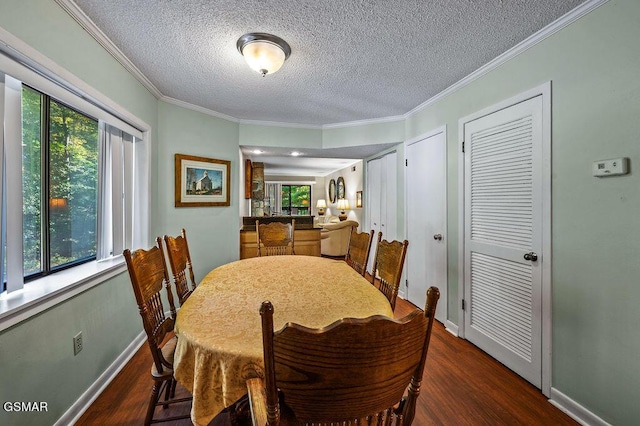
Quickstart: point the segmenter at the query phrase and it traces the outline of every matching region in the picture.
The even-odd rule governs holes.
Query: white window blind
[[[121,254],[125,248],[137,248],[143,246],[146,240],[146,221],[142,220],[148,213],[146,206],[148,199],[146,188],[147,184],[147,163],[146,146],[143,140],[137,138],[113,126],[101,121],[99,125],[99,163],[98,238],[97,259],[100,260]]]
[[[22,172],[21,167],[22,145],[21,99],[22,87],[19,81],[7,75],[0,73],[0,104],[0,114],[2,134],[2,173],[3,203],[2,207],[4,244],[8,248],[4,254],[6,261],[6,270],[3,275],[6,279],[8,292],[22,288],[24,284],[23,271],[23,256],[22,209],[23,205],[22,196]]]

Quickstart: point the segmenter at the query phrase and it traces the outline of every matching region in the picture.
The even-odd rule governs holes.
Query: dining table
[[[270,301],[274,307],[274,331],[289,323],[296,323],[312,328],[323,328],[342,318],[364,318],[375,315],[393,316],[393,312],[387,299],[380,291],[343,261],[313,256],[288,255],[251,258],[228,263],[214,269],[205,276],[177,313],[175,330],[178,340],[174,360],[174,376],[193,396],[191,419],[195,425],[206,425],[223,409],[232,405],[247,392],[246,381],[251,378],[264,376],[263,350],[260,308],[263,301]]]

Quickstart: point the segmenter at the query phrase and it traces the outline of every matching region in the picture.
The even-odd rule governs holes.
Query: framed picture
[[[252,163],[250,159],[246,159],[245,164],[245,199],[251,199],[252,197]]]
[[[345,194],[346,192],[345,187],[345,183],[343,177],[338,177],[337,182],[337,196],[338,200],[345,198]]]
[[[356,194],[356,208],[361,208],[362,206],[362,191],[357,191]]]
[[[175,154],[175,207],[230,206],[230,161],[187,155]]]
[[[335,203],[336,201],[336,183],[334,179],[331,179],[329,183],[328,191],[330,204],[331,203]]]

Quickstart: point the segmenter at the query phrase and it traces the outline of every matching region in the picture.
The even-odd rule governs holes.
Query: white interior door
[[[380,197],[381,189],[381,159],[375,159],[367,162],[367,185],[365,198],[367,206],[368,227],[362,231],[367,232],[374,229],[374,238],[368,264],[367,270],[371,271],[373,264],[373,257],[375,254],[375,243],[378,233],[381,229],[381,201]]]
[[[542,313],[541,307],[542,279],[541,269],[544,256],[542,249],[543,149],[542,96],[538,96],[474,120],[464,123],[464,185],[464,297],[466,304],[464,315],[465,337],[540,389],[542,380],[541,359],[542,354],[541,339]]]
[[[363,228],[364,233],[374,229],[374,238],[369,259],[367,270],[371,271],[375,254],[377,237],[378,232],[383,232],[383,239],[390,241],[397,240],[397,152],[392,152],[381,157],[371,160],[367,162],[367,184],[365,201],[367,206],[368,227]]]
[[[383,233],[383,239],[390,241],[397,240],[397,227],[396,223],[397,219],[397,152],[392,152],[381,158],[381,164],[382,168],[381,173],[382,182],[381,205],[382,212],[381,216],[381,230]]]
[[[447,252],[446,219],[447,210],[446,201],[446,138],[444,132],[440,132],[408,145],[406,149],[407,167],[407,203],[407,238],[410,242],[407,252],[406,274],[408,283],[407,299],[420,308],[424,308],[426,301],[426,291],[431,285],[439,288],[441,297],[437,307],[436,319],[445,324],[447,305]]]

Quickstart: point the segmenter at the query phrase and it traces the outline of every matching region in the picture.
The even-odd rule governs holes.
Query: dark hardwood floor
[[[435,322],[414,424],[418,426],[439,425],[576,425],[578,424],[547,401],[540,391],[473,345],[448,333],[440,323]],[[152,384],[149,373],[152,360],[146,343],[78,421],[76,425],[142,425]],[[166,410],[157,408],[156,417],[178,415],[189,411],[188,402]],[[396,317],[402,317],[416,308],[406,301],[398,299],[396,307]],[[191,425],[190,419],[163,423],[167,425]],[[177,394],[187,394],[186,390],[178,387]]]

